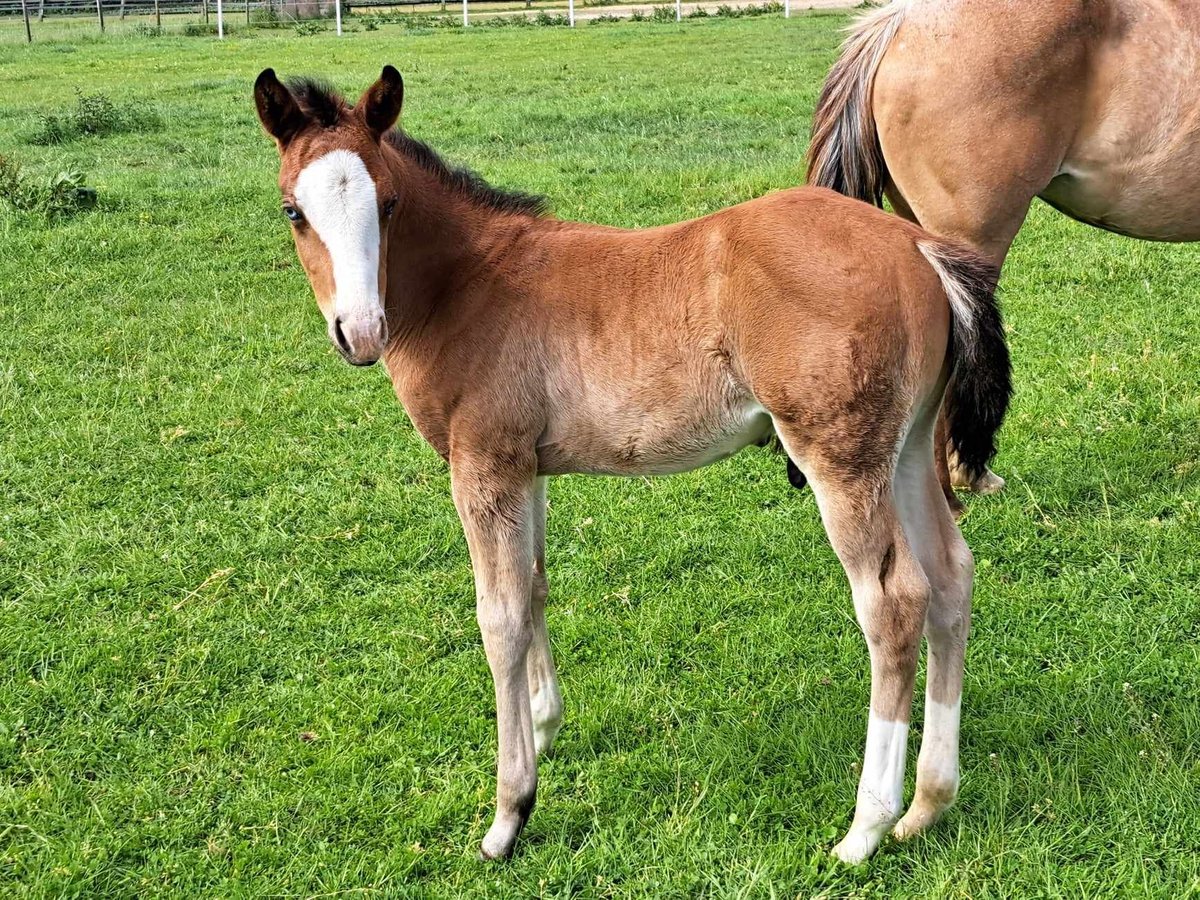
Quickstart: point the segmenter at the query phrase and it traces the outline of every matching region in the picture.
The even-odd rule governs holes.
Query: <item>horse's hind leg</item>
[[[908,725],[920,642],[930,596],[930,585],[907,537],[892,495],[892,472],[848,471],[846,465],[834,466],[800,452],[796,457],[808,473],[830,540],[849,577],[857,617],[867,641],[871,665],[871,697],[865,753],[852,826],[832,853],[845,862],[857,864],[872,854],[898,818],[902,808]],[[797,441],[789,441],[786,429],[781,435],[790,452],[800,449]]]
[[[913,430],[900,455],[895,483],[896,504],[911,544],[931,585],[931,596],[925,622],[928,658],[923,737],[918,761],[915,796],[907,811],[892,833],[899,839],[910,837],[933,825],[954,802],[958,785],[959,719],[965,649],[970,624],[973,558],[945,502],[931,464],[932,452],[927,425]]]
[[[542,477],[537,479],[533,504],[534,569],[532,583],[532,638],[526,659],[535,747],[538,754],[544,754],[550,750],[561,727],[563,708],[545,617],[545,605],[548,594],[548,584],[545,567],[546,479]]]

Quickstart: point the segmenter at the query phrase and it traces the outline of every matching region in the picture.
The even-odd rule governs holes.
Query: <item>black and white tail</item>
[[[943,240],[929,240],[918,243],[918,247],[938,276],[948,299],[952,314],[949,354],[952,368],[944,402],[950,444],[960,463],[974,479],[982,476],[996,451],[995,435],[1001,426],[1012,394],[1010,358],[995,292],[1000,269],[966,246]]]

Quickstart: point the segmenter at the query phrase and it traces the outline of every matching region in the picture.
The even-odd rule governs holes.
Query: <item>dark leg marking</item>
[[[879,581],[881,589],[886,590],[886,577],[890,572],[894,563],[895,555],[895,546],[892,542],[885,552],[882,559],[879,574]]]

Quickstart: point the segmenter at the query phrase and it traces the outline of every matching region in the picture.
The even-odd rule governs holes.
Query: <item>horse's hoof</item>
[[[971,484],[971,489],[974,493],[987,495],[1001,492],[1006,487],[1006,480],[988,469],[977,479]]]
[[[857,832],[852,829],[831,851],[831,855],[845,864],[855,866],[864,862],[873,855],[881,840],[881,836],[866,830]]]

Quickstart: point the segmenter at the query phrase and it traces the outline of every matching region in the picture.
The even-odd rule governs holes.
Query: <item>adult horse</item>
[[[878,205],[885,195],[899,214],[936,233],[967,242],[1000,268],[1035,196],[1077,220],[1124,235],[1158,241],[1200,241],[1200,4],[1192,0],[1046,0],[998,3],[993,0],[898,0],[859,19],[826,81],[815,111],[808,181]],[[1003,481],[990,472],[972,478],[950,458],[955,482],[985,491],[1001,489]]]
[[[855,817],[836,854],[854,863],[872,853],[889,829],[904,837],[930,826],[953,800],[958,782],[959,711],[973,572],[970,554],[943,497],[933,466],[934,426],[946,393],[950,439],[970,466],[985,466],[1008,402],[1009,358],[992,292],[996,274],[977,254],[868,206],[820,189],[789,190],[674,226],[624,230],[552,219],[537,198],[493,189],[469,172],[449,168],[429,147],[392,128],[401,108],[401,76],[389,66],[355,106],[310,81],[286,87],[267,69],[254,87],[259,118],[280,149],[282,206],[335,347],[354,365],[383,361],[416,428],[450,464],[453,497],[466,533],[476,583],[477,615],[495,686],[499,748],[496,817],[481,846],[485,857],[508,856],[533,807],[537,782],[536,758],[557,735],[563,710],[544,617],[546,476],[566,473],[667,474],[700,466],[777,435],[795,467],[809,478],[828,534],[849,578],[871,659],[871,707]],[[913,803],[900,822],[908,722],[922,632],[929,642],[926,714]]]

